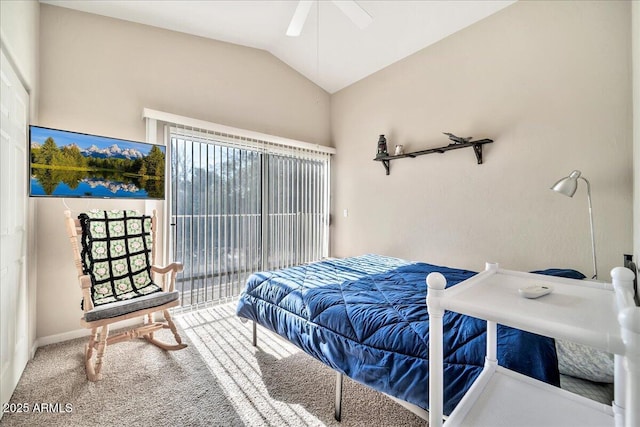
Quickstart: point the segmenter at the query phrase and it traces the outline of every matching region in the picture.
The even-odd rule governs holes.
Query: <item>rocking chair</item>
[[[182,263],[172,263],[165,267],[155,266],[155,253],[153,249],[157,219],[155,209],[152,216],[142,215],[135,211],[99,211],[95,210],[78,215],[78,219],[71,218],[71,211],[65,211],[67,230],[71,243],[83,299],[81,305],[84,313],[80,322],[82,327],[90,329],[89,343],[85,347],[84,359],[88,381],[98,381],[102,379],[101,372],[106,346],[140,337],[164,350],[179,350],[185,347],[168,310],[180,305],[179,294],[174,288],[176,274],[182,270]],[[109,337],[109,328],[112,323],[143,316],[143,325]],[[177,344],[167,344],[155,338],[153,333],[161,329],[170,329]],[[165,321],[154,321],[155,312],[162,312]]]

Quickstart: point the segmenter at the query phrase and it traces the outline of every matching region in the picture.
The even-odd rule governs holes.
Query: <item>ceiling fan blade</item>
[[[335,5],[357,26],[361,29],[363,29],[369,25],[373,20],[370,14],[361,7],[356,1],[352,0],[332,0]]]
[[[287,30],[286,34],[287,36],[296,37],[300,35],[311,8],[313,0],[300,0]]]

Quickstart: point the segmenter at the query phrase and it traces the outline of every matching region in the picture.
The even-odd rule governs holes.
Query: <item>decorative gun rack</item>
[[[447,151],[470,147],[472,146],[477,159],[477,164],[483,164],[482,147],[485,144],[494,142],[490,139],[483,139],[475,141],[471,141],[460,143],[453,143],[446,146],[407,153],[396,155],[387,155],[374,158],[375,161],[381,161],[386,171],[386,175],[390,175],[390,161],[403,158],[414,158],[423,155],[437,153],[444,153]]]

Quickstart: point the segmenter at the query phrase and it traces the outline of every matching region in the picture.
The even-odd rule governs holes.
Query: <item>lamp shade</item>
[[[569,176],[561,179],[554,184],[551,188],[554,191],[572,198],[577,189],[577,179],[581,177],[581,172],[575,169]]]

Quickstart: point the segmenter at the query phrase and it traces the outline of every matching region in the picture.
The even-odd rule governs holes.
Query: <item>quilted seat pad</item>
[[[328,366],[363,384],[428,410],[428,355],[429,321],[426,304],[427,288],[425,278],[431,272],[441,272],[447,279],[447,288],[473,276],[475,272],[375,255],[364,255],[345,259],[333,259],[281,270],[256,273],[249,278],[237,306],[238,316],[254,321],[280,335]],[[486,322],[452,312],[444,314],[444,339],[445,413],[450,413],[482,370],[486,346]],[[555,385],[560,385],[555,347],[552,339],[498,325],[498,359],[500,364],[510,369]],[[304,382],[304,372],[299,376]]]
[[[157,292],[132,299],[115,302],[98,306],[91,310],[84,313],[84,318],[86,322],[91,322],[120,316],[150,308],[157,307],[178,300],[180,296],[180,292],[177,290],[170,292]]]

